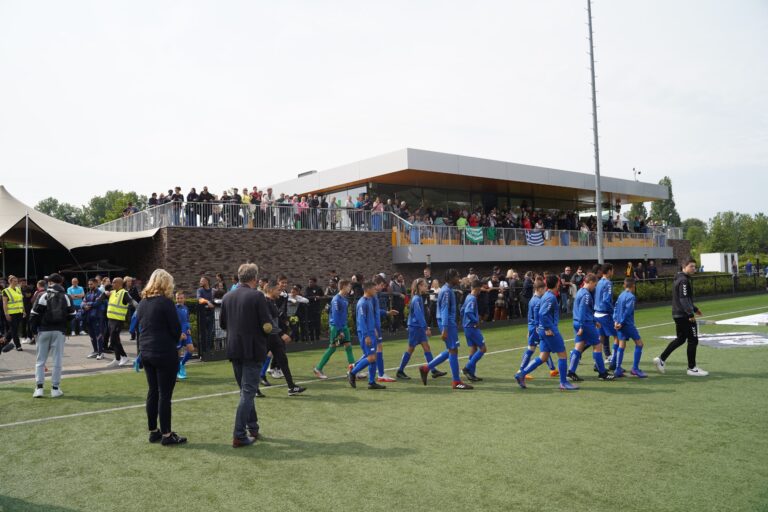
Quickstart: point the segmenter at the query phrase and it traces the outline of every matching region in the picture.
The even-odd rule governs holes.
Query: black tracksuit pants
[[[272,353],[273,363],[273,368],[277,367],[282,371],[289,389],[295,387],[295,386],[289,366],[284,342],[279,335],[273,334],[268,337],[267,344],[267,350]]]
[[[674,318],[676,329],[676,339],[669,343],[669,344],[660,356],[661,360],[665,361],[671,354],[675,350],[685,343],[688,343],[687,349],[688,367],[690,369],[696,367],[696,355],[698,343],[698,329],[695,321],[691,321],[687,318]]]

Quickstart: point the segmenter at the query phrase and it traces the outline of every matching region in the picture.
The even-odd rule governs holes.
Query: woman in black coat
[[[178,369],[178,355],[177,348],[181,335],[181,327],[173,300],[174,281],[172,276],[163,269],[157,269],[152,274],[142,294],[143,299],[139,304],[136,311],[139,331],[139,348],[148,384],[148,391],[146,405],[149,433],[149,442],[154,443],[159,442],[166,446],[186,443],[187,439],[173,432],[171,428],[171,402]],[[158,430],[158,415],[161,426]]]

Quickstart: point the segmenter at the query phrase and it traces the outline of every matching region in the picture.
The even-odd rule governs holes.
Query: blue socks
[[[619,347],[618,341],[613,344],[613,353],[611,356],[610,360],[611,364],[616,364],[616,367],[620,366],[616,363]]]
[[[427,364],[431,363],[431,362],[433,359],[433,355],[431,352],[427,351],[424,352],[424,353]]]
[[[552,358],[551,356],[547,359],[546,364],[548,366],[549,370],[553,370],[555,369],[554,364],[552,360]]]
[[[606,371],[603,356],[601,352],[593,352],[592,355],[599,372],[602,376]]]
[[[622,367],[625,349],[620,347],[617,347],[615,354],[616,354],[616,367],[617,369]]]
[[[351,373],[356,375],[358,373],[368,366],[370,364],[365,356],[359,360],[357,362],[354,366],[351,371]]]
[[[582,355],[580,351],[574,348],[570,353],[570,365],[568,371],[574,373],[575,373],[578,367]]]
[[[567,359],[558,359],[558,365],[560,384],[562,385],[566,384],[567,380]],[[550,359],[551,361],[551,356]]]
[[[531,348],[527,348],[523,355],[521,363],[520,368],[521,371],[525,369],[528,365],[534,352]]]
[[[460,380],[458,354],[453,353],[449,353],[448,357],[452,376],[453,382],[460,382]]]
[[[266,373],[269,368],[272,358],[269,356],[267,356],[262,367],[260,377],[263,378],[266,376]]]
[[[537,357],[532,361],[523,369],[520,372],[521,375],[527,375],[533,372],[536,368],[542,364],[542,361],[540,357]]]
[[[410,359],[411,355],[407,350],[403,354],[398,372],[403,372]]]
[[[373,384],[375,382],[376,374],[376,370],[378,365],[377,362],[373,362],[375,363],[369,363],[369,365],[368,380],[369,384]]]
[[[376,368],[380,377],[384,375],[384,367],[383,352],[378,352],[377,350],[376,355]]]
[[[631,367],[635,370],[639,370],[639,363],[642,355],[643,347],[641,346],[635,346],[634,353],[633,366]]]
[[[448,359],[450,353],[446,350],[442,352],[430,362],[429,361],[428,366],[429,370],[432,370],[447,359]]]
[[[469,373],[474,374],[476,370],[476,365],[479,360],[483,357],[484,353],[478,349],[470,358],[466,366],[466,368],[471,372]]]
[[[185,351],[184,355],[181,357],[180,364],[182,366],[184,366],[189,359],[191,359],[192,355],[189,351]]]

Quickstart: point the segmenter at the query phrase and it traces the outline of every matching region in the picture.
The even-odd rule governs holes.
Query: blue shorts
[[[637,340],[641,340],[639,333],[637,329],[634,325],[623,325],[622,328],[618,332],[618,337],[620,341]]]
[[[371,346],[367,346],[366,344],[364,335],[358,331],[358,336],[361,349],[364,356],[368,356],[376,353],[377,341],[374,336],[372,340]]]
[[[471,347],[472,346],[480,347],[484,346],[484,338],[481,331],[479,329],[471,327],[466,327],[464,330],[465,337],[467,341],[467,346]]]
[[[542,331],[540,334],[540,340],[539,349],[540,353],[546,352],[551,353],[558,353],[565,352],[565,343],[561,335],[558,331],[553,331],[553,336],[547,336]]]
[[[447,338],[445,341],[446,348],[450,350],[456,349],[460,346],[459,339],[459,335],[457,326],[451,325],[453,326],[440,327],[441,335],[443,330],[447,330]]]
[[[423,343],[429,341],[426,333],[426,328],[416,327],[408,327],[408,343],[409,347],[416,347]]]
[[[594,346],[600,344],[599,333],[598,329],[592,323],[587,325],[583,325],[582,328],[583,334],[581,335],[576,334],[575,339],[576,343],[585,342],[586,346]],[[575,326],[574,329],[575,333],[578,333],[578,330]]]
[[[540,340],[539,335],[535,328],[531,329],[530,327],[529,329],[528,340],[528,344],[529,346],[533,346],[538,345],[538,344]]]
[[[595,317],[595,322],[600,323],[599,334],[603,336],[610,337],[617,337],[617,332],[614,326],[614,323],[612,315],[607,315],[601,318]]]

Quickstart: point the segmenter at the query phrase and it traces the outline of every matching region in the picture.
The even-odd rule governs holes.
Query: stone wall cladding
[[[160,264],[174,276],[178,287],[191,290],[196,288],[201,275],[212,277],[221,272],[230,283],[240,264],[249,261],[259,265],[259,275],[274,278],[279,274],[285,274],[291,283],[305,284],[310,276],[317,276],[320,286],[325,286],[328,271],[336,270],[341,277],[348,277],[355,273],[362,273],[367,279],[377,272],[384,272],[389,276],[393,271],[391,236],[388,232],[360,232],[293,230],[267,230],[212,228],[164,228],[155,236],[152,261],[157,262],[157,253],[161,253]]]

